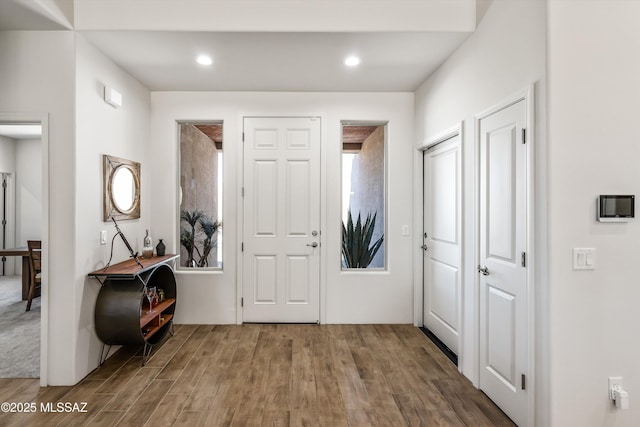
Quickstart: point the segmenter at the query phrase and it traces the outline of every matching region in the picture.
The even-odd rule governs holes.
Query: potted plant
[[[208,259],[211,251],[216,245],[216,234],[221,225],[218,220],[214,220],[208,215],[198,210],[191,211],[187,210],[181,210],[181,219],[180,242],[187,252],[186,266],[191,267],[208,267],[210,263]]]

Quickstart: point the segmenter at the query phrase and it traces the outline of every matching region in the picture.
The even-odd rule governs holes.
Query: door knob
[[[422,248],[425,252],[426,251],[428,250],[428,246],[425,244],[424,243],[421,247],[421,250]]]
[[[490,274],[488,268],[486,266],[482,267],[479,264],[477,268],[479,270],[477,271],[483,274],[483,275],[488,276]]]
[[[318,243],[317,242],[313,242],[310,244],[306,244],[306,246],[309,246],[314,248],[318,246]]]

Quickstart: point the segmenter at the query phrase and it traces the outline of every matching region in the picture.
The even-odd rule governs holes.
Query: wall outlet
[[[101,230],[100,233],[100,243],[101,245],[105,245],[107,242],[107,231],[105,230]]]

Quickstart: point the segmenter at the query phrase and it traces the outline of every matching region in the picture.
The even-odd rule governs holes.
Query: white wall
[[[463,321],[462,328],[463,340],[460,355],[460,370],[476,383],[478,374],[477,333],[477,303],[475,291],[476,275],[475,243],[474,239],[475,143],[474,116],[532,84],[536,84],[537,120],[536,159],[539,173],[544,166],[544,107],[545,45],[545,33],[546,11],[545,2],[536,0],[508,1],[478,1],[479,9],[483,14],[476,31],[417,91],[415,97],[415,146],[429,142],[439,135],[464,121],[462,142],[463,156]],[[422,281],[422,254],[416,251],[414,257],[416,292],[416,301],[420,308]],[[545,412],[544,375],[541,368],[537,368],[538,411]],[[421,227],[422,209],[421,187],[416,184],[416,223],[414,228]],[[415,182],[422,182],[422,154],[416,150],[414,156]],[[539,248],[537,264],[544,264],[544,239],[538,236],[536,244]],[[538,197],[540,210],[544,208],[544,181],[540,178],[536,185],[542,191]],[[544,282],[540,280],[532,285],[539,291],[544,290]],[[544,227],[542,220],[545,215],[539,214],[538,230]],[[419,313],[415,320],[419,325],[422,321]],[[544,327],[538,327],[538,334],[544,334]],[[537,349],[544,355],[544,344]],[[539,412],[539,419],[543,420],[545,416]]]
[[[15,149],[16,142],[14,139],[3,136],[0,136],[0,172],[7,173],[15,173],[15,166],[16,156]]]
[[[43,360],[49,385],[74,385],[97,366],[100,343],[93,330],[93,312],[99,284],[85,276],[108,260],[108,246],[99,245],[99,231],[106,228],[110,238],[114,235],[113,225],[102,223],[102,153],[110,154],[142,162],[142,219],[122,224],[122,230],[139,248],[150,218],[150,165],[148,161],[149,91],[74,33],[70,32],[0,32],[0,112],[0,117],[46,116],[49,126],[45,131],[49,150],[42,153],[49,168],[49,175],[43,179],[49,186],[43,190],[43,198],[49,197],[48,218],[44,223],[42,238],[45,250],[43,301],[43,311],[45,341],[49,344]],[[121,92],[124,98],[123,107],[117,111],[102,101],[103,84],[109,84]],[[127,258],[126,249],[116,243],[114,262]]]
[[[638,334],[640,292],[638,262],[640,258],[640,219],[621,224],[598,223],[595,218],[596,199],[599,194],[640,194],[640,129],[638,125],[640,86],[640,1],[549,1],[548,99],[549,103],[549,246],[551,382],[551,426],[636,426],[640,417],[640,340]],[[630,410],[616,410],[606,396],[608,376],[623,376],[630,399]],[[572,271],[572,251],[574,247],[596,247],[596,269],[592,271]]]
[[[77,380],[74,367],[75,332],[77,325],[74,315],[80,304],[74,296],[75,282],[69,278],[75,269],[76,251],[73,242],[75,234],[75,182],[74,175],[75,125],[74,108],[75,100],[74,35],[69,32],[36,32],[2,31],[0,35],[0,111],[6,113],[21,113],[18,115],[46,115],[49,125],[47,136],[49,150],[45,156],[49,168],[47,194],[51,194],[48,210],[48,221],[43,224],[44,271],[43,284],[43,303],[48,298],[48,304],[43,304],[42,316],[48,319],[48,326],[45,330],[45,341],[49,344],[43,362],[48,373],[48,381],[51,385],[74,384]]]
[[[223,231],[224,239],[223,272],[181,272],[177,273],[179,301],[176,311],[176,323],[235,323],[238,319],[236,309],[239,297],[236,293],[240,223],[239,193],[242,165],[241,114],[290,115],[322,115],[322,213],[324,221],[322,231],[322,306],[321,321],[328,323],[411,323],[413,306],[411,270],[406,268],[406,260],[411,258],[412,237],[401,236],[402,224],[412,224],[412,211],[406,207],[412,205],[412,167],[413,95],[404,93],[211,93],[153,92],[151,96],[152,111],[151,128],[152,154],[152,230],[156,237],[166,239],[167,252],[177,252],[177,135],[176,120],[223,120],[224,174],[224,199]],[[340,161],[341,155],[340,120],[388,122],[388,204],[387,229],[388,271],[359,273],[340,271],[340,238],[341,204]]]
[[[41,139],[23,139],[16,141],[16,236],[17,245],[26,245],[28,240],[42,240],[42,168],[38,167],[42,158]]]
[[[120,221],[119,225],[135,251],[141,252],[145,229],[149,228],[151,213],[151,200],[155,197],[151,183],[151,147],[149,143],[150,92],[85,40],[81,35],[77,35],[76,82],[76,130],[77,146],[74,159],[76,171],[75,244],[78,256],[74,277],[74,298],[78,307],[74,321],[74,331],[77,336],[75,368],[74,377],[77,382],[97,366],[101,344],[94,331],[94,306],[100,286],[98,280],[87,278],[87,273],[104,266],[109,258],[112,238],[116,232],[112,222],[103,222],[103,176],[102,155],[107,154],[135,161],[141,163],[141,216],[140,220]],[[103,92],[105,84],[122,93],[123,105],[117,109],[103,101]],[[121,239],[115,239],[113,263],[128,259],[129,253]],[[100,230],[107,230],[107,245],[100,245]]]

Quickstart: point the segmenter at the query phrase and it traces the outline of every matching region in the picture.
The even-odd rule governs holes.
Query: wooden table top
[[[131,258],[119,263],[111,265],[107,268],[97,270],[88,274],[91,277],[107,277],[105,276],[114,277],[133,277],[158,265],[177,258],[179,257],[179,255],[173,254],[169,254],[162,256],[155,256],[151,258],[138,258],[143,267],[142,268]]]
[[[23,246],[23,247],[0,249],[0,256],[28,256],[29,254],[28,248],[27,246]]]

